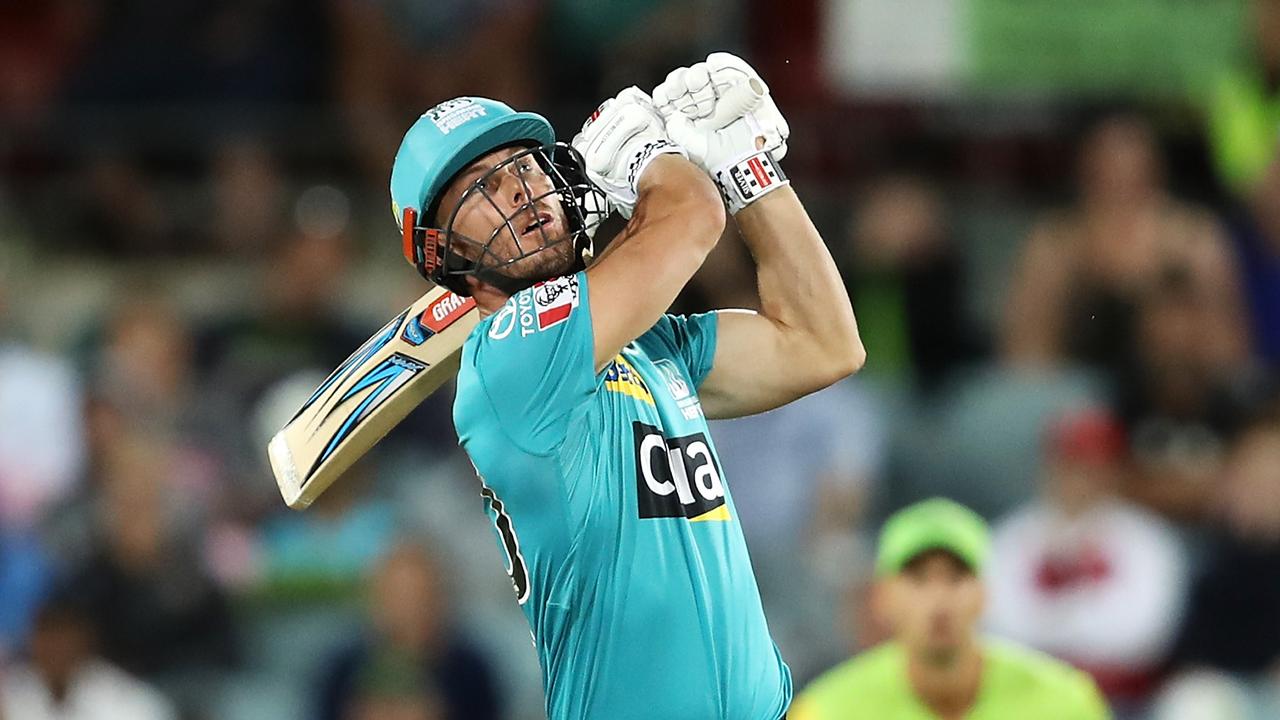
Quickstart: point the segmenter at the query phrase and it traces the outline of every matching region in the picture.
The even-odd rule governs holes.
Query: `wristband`
[[[778,163],[766,152],[757,152],[736,163],[724,167],[714,172],[714,178],[731,212],[735,214],[751,203],[768,193],[788,185],[789,181]]]

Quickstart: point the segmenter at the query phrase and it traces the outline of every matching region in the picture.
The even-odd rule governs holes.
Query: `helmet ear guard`
[[[419,225],[417,209],[407,206],[402,213],[402,251],[406,260],[412,265],[424,279],[447,288],[460,296],[469,297],[470,291],[462,275],[455,273],[460,270],[465,272],[471,269],[471,263],[456,257],[449,263],[445,262],[446,244],[445,239],[446,231]],[[451,274],[446,269],[456,271]]]

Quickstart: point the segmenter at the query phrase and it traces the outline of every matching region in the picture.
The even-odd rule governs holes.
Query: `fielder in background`
[[[939,498],[912,505],[889,518],[881,532],[876,561],[877,581],[872,594],[872,611],[890,630],[893,639],[840,665],[819,677],[799,695],[790,713],[791,720],[1003,720],[1032,717],[1038,720],[1105,720],[1110,714],[1096,686],[1086,674],[1036,651],[980,637],[976,630],[986,600],[980,575],[989,547],[988,529],[982,518],[959,504]]]
[[[477,98],[459,98],[428,111],[408,132],[393,166],[392,192],[407,257],[426,277],[474,300],[482,317],[464,344],[453,413],[459,439],[481,476],[479,487],[538,654],[550,720],[779,720],[792,698],[791,676],[768,630],[742,531],[705,419],[764,412],[854,373],[864,358],[849,300],[828,250],[778,166],[789,131],[759,76],[739,58],[717,53],[702,63],[673,71],[652,96],[632,87],[600,106],[569,147],[553,144],[553,130],[542,117]],[[762,312],[721,311],[685,317],[665,313],[723,233],[726,203],[755,259]],[[606,250],[587,262],[600,190],[630,222]]]

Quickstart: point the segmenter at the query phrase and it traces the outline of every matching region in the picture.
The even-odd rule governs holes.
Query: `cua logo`
[[[675,438],[666,438],[659,428],[639,422],[633,422],[635,448],[639,518],[677,517],[697,518],[726,504],[720,468],[705,435],[701,433]]]

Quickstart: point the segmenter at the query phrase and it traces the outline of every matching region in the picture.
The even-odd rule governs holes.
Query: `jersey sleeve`
[[[717,337],[718,315],[715,311],[689,315],[664,314],[645,335],[664,345],[666,349],[683,363],[696,388],[700,386],[713,365]]]
[[[569,415],[595,391],[594,344],[586,275],[581,273],[549,280],[516,293],[489,321],[478,341],[474,362],[479,383],[503,431],[519,448],[532,453],[545,453],[563,441]]]

